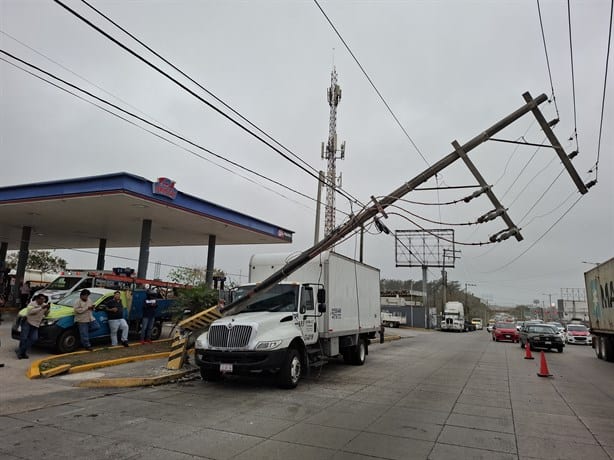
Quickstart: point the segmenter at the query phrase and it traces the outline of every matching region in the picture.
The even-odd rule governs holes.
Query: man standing
[[[92,351],[92,349],[89,338],[89,332],[97,331],[100,327],[95,319],[93,315],[93,310],[94,308],[92,302],[89,298],[90,292],[87,288],[80,291],[80,298],[74,303],[74,318],[78,326],[81,342],[81,343],[86,350]]]
[[[33,343],[35,343],[38,339],[38,329],[45,315],[48,313],[49,309],[48,298],[42,294],[38,294],[31,304],[27,306],[26,315],[21,324],[20,341],[18,350],[16,351],[18,359],[28,359],[27,351]]]
[[[140,342],[141,344],[148,343],[152,343],[151,336],[152,330],[155,320],[155,314],[157,306],[157,302],[155,298],[153,293],[147,291],[146,297],[143,308],[143,316],[141,325]]]
[[[109,328],[110,328],[111,342],[112,346],[118,346],[118,330],[121,330],[121,344],[128,348],[128,337],[129,327],[123,316],[123,305],[121,299],[121,295],[120,291],[116,291],[113,298],[105,304],[105,308],[107,313]]]

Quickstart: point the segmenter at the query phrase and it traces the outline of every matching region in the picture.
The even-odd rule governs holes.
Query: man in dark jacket
[[[118,346],[118,330],[121,331],[121,344],[128,348],[128,337],[129,327],[123,315],[124,309],[121,299],[121,291],[116,291],[113,298],[106,302],[105,307],[107,314],[112,346]]]
[[[143,310],[143,316],[141,325],[140,342],[141,344],[148,343],[152,343],[151,336],[153,327],[155,320],[155,314],[157,306],[157,303],[155,294],[151,292],[148,292],[144,303]]]

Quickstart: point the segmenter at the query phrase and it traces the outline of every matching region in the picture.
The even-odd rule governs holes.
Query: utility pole
[[[220,310],[225,315],[234,314],[244,310],[249,304],[257,299],[278,283],[306,264],[322,252],[330,249],[345,237],[351,234],[356,229],[379,215],[387,217],[385,209],[407,194],[439,173],[462,157],[466,157],[469,152],[490,139],[496,134],[529,112],[533,112],[551,141],[556,139],[548,123],[542,124],[543,117],[538,106],[549,99],[544,93],[534,99],[528,92],[523,95],[526,103],[519,108],[462,145],[454,145],[454,150],[426,169],[379,200],[372,197],[373,205],[367,205],[341,225],[335,228],[329,235],[291,260],[283,267],[272,274],[243,296]],[[582,194],[587,193],[589,187],[595,184],[594,180],[585,185],[576,181],[578,174],[569,162],[562,161]],[[520,237],[518,228],[509,228],[490,237],[492,241],[503,241],[511,236]],[[559,156],[564,153],[562,147],[556,149]]]
[[[341,97],[341,89],[337,82],[337,73],[334,67],[331,73],[331,85],[327,90],[327,97],[330,108],[328,140],[326,144],[322,143],[321,153],[322,159],[327,159],[326,190],[326,197],[325,220],[324,232],[325,236],[329,236],[335,228],[335,193],[338,182],[340,187],[341,177],[337,178],[336,172],[337,146],[337,135],[336,131],[337,115],[337,110]],[[345,142],[342,142],[339,152],[340,154],[339,158],[344,160],[345,154]]]

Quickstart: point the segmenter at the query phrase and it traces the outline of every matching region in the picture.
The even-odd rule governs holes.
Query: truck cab
[[[441,331],[452,331],[461,332],[466,330],[464,318],[464,308],[461,302],[450,301],[452,302],[447,302],[444,306],[443,317],[441,324]]]

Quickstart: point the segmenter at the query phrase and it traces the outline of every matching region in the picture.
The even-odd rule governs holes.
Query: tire
[[[80,343],[76,330],[72,329],[68,329],[61,333],[57,340],[56,345],[57,350],[61,353],[70,353],[75,351],[78,347]]]
[[[155,321],[152,327],[151,334],[151,339],[153,340],[157,340],[160,338],[162,331],[162,322],[160,321]]]
[[[294,348],[289,348],[286,358],[278,373],[278,383],[281,388],[291,389],[296,388],[302,376],[302,364],[298,350]]]
[[[352,358],[351,359],[353,365],[362,366],[366,362],[367,347],[366,343],[364,339],[359,339],[357,345],[352,348],[351,354]]]
[[[559,353],[563,353],[563,347],[561,346],[562,347],[558,347],[557,349]]]
[[[203,381],[207,381],[212,382],[220,381],[223,377],[221,373],[220,372],[216,370],[206,369],[201,367],[200,370],[200,374]]]

